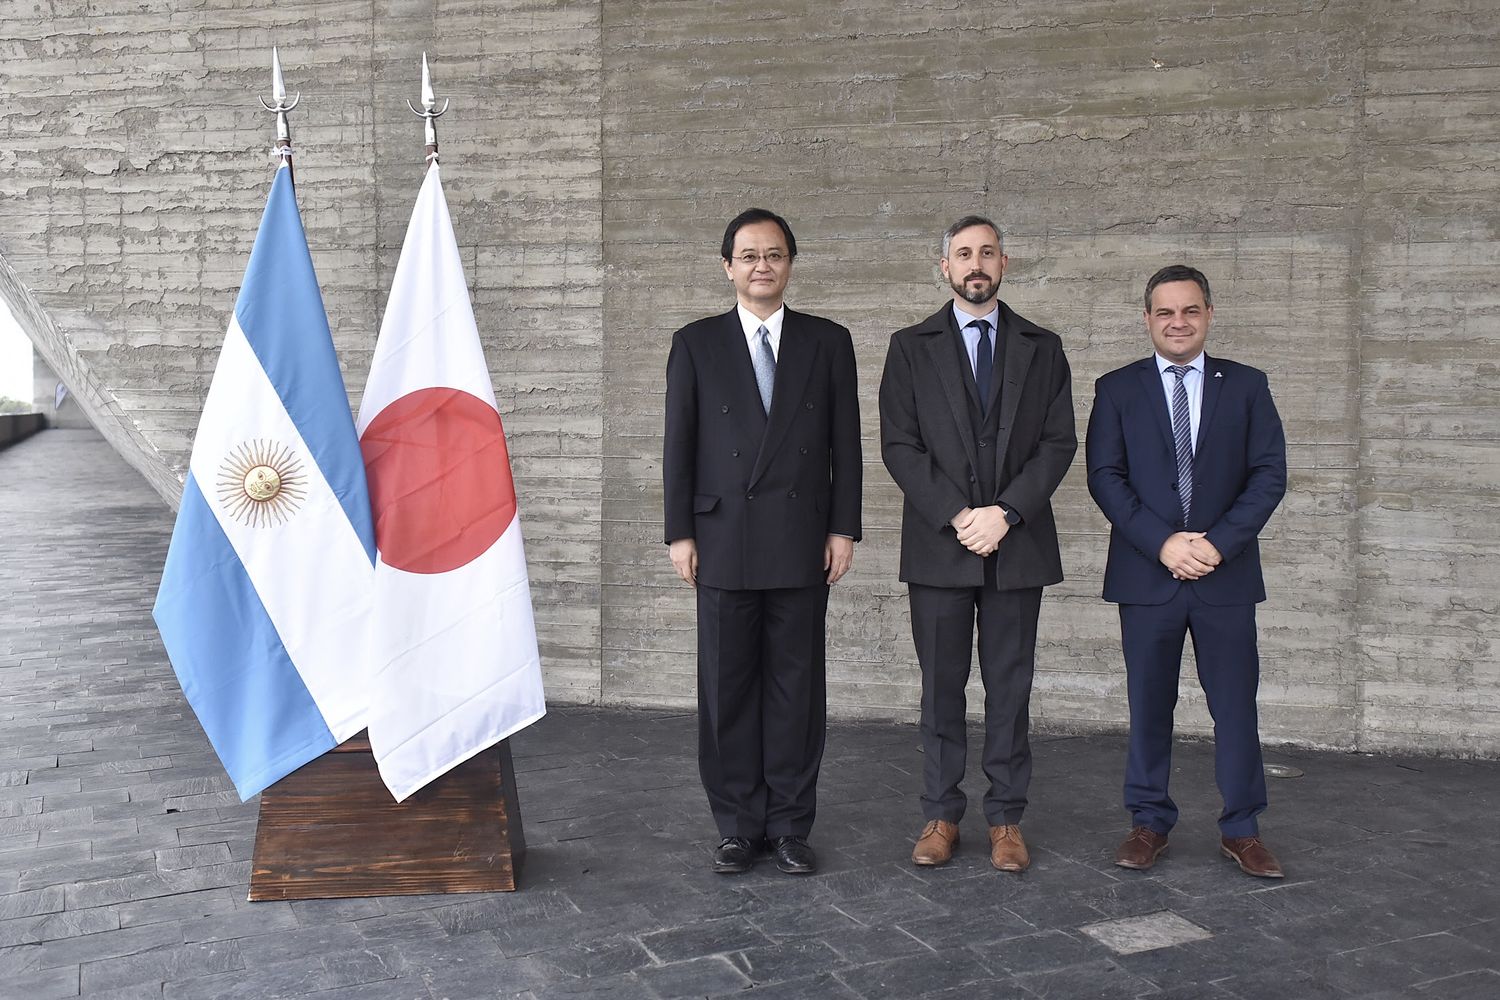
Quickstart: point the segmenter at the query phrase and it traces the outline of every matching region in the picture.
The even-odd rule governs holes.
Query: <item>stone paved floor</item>
[[[1264,831],[1291,873],[1283,884],[1251,880],[1215,854],[1211,752],[1201,744],[1181,745],[1174,788],[1186,814],[1167,857],[1150,873],[1123,872],[1109,862],[1125,821],[1116,801],[1123,741],[1115,737],[1038,739],[1033,806],[1024,825],[1036,863],[1023,877],[989,870],[978,809],[964,822],[962,854],[946,869],[916,870],[904,861],[916,828],[917,738],[910,725],[841,724],[831,727],[814,840],[823,867],[815,877],[787,878],[765,864],[745,876],[718,877],[705,870],[711,829],[695,773],[692,718],[680,714],[561,707],[513,741],[529,853],[521,893],[292,903],[246,903],[256,803],[239,803],[181,697],[148,615],[172,520],[151,491],[92,433],[50,430],[0,453],[0,946],[0,998],[305,998],[364,1000],[492,997],[1021,998],[1400,998],[1492,1000],[1500,996],[1499,764],[1276,751],[1271,758],[1306,770],[1302,779],[1275,781]],[[1120,955],[1085,931],[1096,924],[1136,916],[1125,939],[1141,942],[1147,929],[1189,923],[1196,941]]]

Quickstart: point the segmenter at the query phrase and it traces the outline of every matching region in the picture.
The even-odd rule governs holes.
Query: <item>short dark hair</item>
[[[946,258],[950,248],[952,239],[961,231],[976,226],[985,226],[991,229],[996,235],[997,243],[1003,253],[1003,235],[997,225],[987,217],[975,214],[970,214],[961,218],[948,227],[944,232],[941,243],[941,256]]]
[[[788,255],[794,258],[797,254],[796,240],[786,220],[772,211],[760,208],[749,208],[731,220],[726,228],[721,246],[721,257],[727,261],[732,259],[735,237],[738,231],[744,226],[761,222],[773,222],[779,226],[786,238]]]
[[[1160,268],[1148,281],[1145,289],[1144,300],[1145,311],[1149,312],[1152,308],[1152,295],[1156,287],[1164,283],[1183,281],[1194,281],[1202,291],[1205,306],[1212,306],[1212,299],[1208,279],[1201,271],[1183,264],[1175,264]]]

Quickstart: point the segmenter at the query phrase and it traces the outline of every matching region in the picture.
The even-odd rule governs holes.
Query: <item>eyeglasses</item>
[[[739,255],[732,258],[738,263],[752,267],[762,261],[774,267],[790,259],[787,253],[775,249],[764,253],[748,252]]]

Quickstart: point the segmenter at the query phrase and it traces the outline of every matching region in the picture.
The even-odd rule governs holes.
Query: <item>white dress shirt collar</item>
[[[951,306],[958,329],[963,332],[968,325],[978,319],[986,319],[989,323],[989,330],[993,333],[998,330],[999,304],[997,299],[993,308],[985,315],[981,317],[971,315],[959,309],[956,302]]]
[[[997,299],[995,307],[984,317],[975,317],[959,309],[955,302],[952,308],[955,321],[958,326],[971,369],[977,379],[979,327],[966,324],[973,324],[976,320],[983,319],[988,321],[989,325],[987,333],[992,351],[997,343],[998,331],[999,307]]]
[[[1187,367],[1195,369],[1201,377],[1205,372],[1205,352],[1201,351],[1194,359],[1187,363]],[[1156,353],[1154,357],[1160,374],[1165,374],[1168,366],[1175,364]]]
[[[779,346],[785,315],[785,306],[780,307],[770,316],[763,320],[757,317],[743,306],[737,303],[737,311],[748,347],[753,355],[758,327],[764,325],[767,329],[773,356],[779,360]]]

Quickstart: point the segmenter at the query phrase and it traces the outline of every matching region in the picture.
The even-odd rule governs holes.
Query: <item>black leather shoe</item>
[[[730,837],[725,839],[713,850],[713,871],[722,874],[732,874],[746,872],[752,867],[757,851],[756,846],[751,840],[741,837]]]
[[[803,838],[792,836],[776,837],[773,844],[773,853],[777,868],[783,873],[792,874],[812,874],[816,868],[815,853]]]

